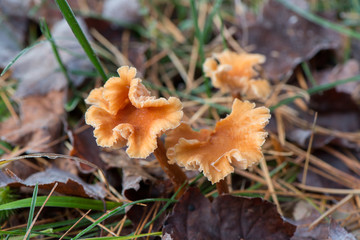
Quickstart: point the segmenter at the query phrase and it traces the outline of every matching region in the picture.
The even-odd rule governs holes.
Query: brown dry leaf
[[[67,81],[63,73],[60,71],[59,64],[55,58],[49,42],[45,42],[36,46],[17,60],[12,67],[14,77],[20,81],[18,88],[15,95],[19,98],[23,98],[30,95],[34,95],[45,94],[52,90],[60,91],[67,87]],[[63,20],[55,24],[51,32],[59,51],[62,61],[67,69],[74,86],[78,86],[82,84],[85,78],[84,76],[71,74],[72,70],[88,72],[92,70],[93,67],[74,35],[66,21]],[[85,24],[81,19],[77,19],[82,29],[87,37],[90,38]]]
[[[64,118],[65,112],[63,107],[64,103],[64,92],[52,91],[45,95],[35,96],[30,96],[23,99],[20,103],[20,118],[19,122],[12,118],[0,124],[0,133],[1,139],[15,145],[26,146],[28,152],[56,152],[56,146],[46,146],[46,143],[48,143],[60,136],[62,129],[62,119]]]
[[[140,3],[136,0],[127,1],[125,0],[88,0],[84,1],[70,0],[68,2],[71,8],[74,12],[79,11],[86,14],[101,15],[106,18],[108,18],[124,23],[135,23],[139,21],[141,17],[140,12]],[[21,0],[24,2],[23,5],[28,5],[28,8],[37,9],[34,11],[25,13],[33,20],[37,21],[41,18],[45,18],[49,25],[53,25],[54,24],[63,18],[63,17],[58,7],[54,1]]]
[[[138,191],[140,188],[140,183],[143,182],[148,182],[146,183],[154,182],[156,179],[149,174],[140,164],[138,159],[131,159],[126,153],[124,149],[117,150],[107,150],[107,152],[102,152],[101,157],[108,166],[108,168],[117,168],[122,169],[123,175],[123,181],[122,192],[124,196],[127,196],[127,190],[131,190]],[[153,158],[152,154],[149,158]]]
[[[337,239],[348,240],[355,240],[357,239],[353,235],[349,233],[342,227],[333,220],[331,220],[329,230],[329,238],[333,240],[339,240]]]
[[[360,68],[358,60],[350,59],[343,64],[340,64],[332,68],[319,71],[316,71],[312,73],[315,80],[317,84],[321,85],[335,82],[339,80],[354,77],[360,74]],[[355,98],[356,96],[353,94],[359,94],[360,90],[359,85],[360,87],[360,82],[358,81],[356,82],[352,82],[336,86],[335,88],[337,92],[346,93],[350,95]]]
[[[307,212],[307,214],[303,215],[302,214],[303,218],[296,220],[297,228],[295,233],[291,240],[317,240],[321,239],[328,240],[354,240],[356,239],[353,235],[349,233],[335,221],[336,220],[331,219],[330,223],[323,222],[317,225],[312,229],[307,228],[316,218],[320,216],[320,215],[313,207],[309,207],[309,203],[302,203],[300,208],[298,203],[295,209],[301,208]]]
[[[103,17],[108,18],[114,19],[120,22],[127,23],[137,23],[141,19],[140,10],[141,5],[140,4],[138,0],[130,0],[132,1],[124,0],[105,0],[102,13]]]
[[[101,169],[105,170],[106,166],[105,162],[101,159],[100,154],[100,150],[96,143],[96,141],[92,133],[93,129],[89,127],[84,130],[76,134],[76,130],[74,131],[70,131],[69,134],[71,137],[73,147],[69,155],[78,157],[86,160],[94,164]],[[96,169],[84,163],[76,162],[81,172],[85,173],[89,173],[95,171]]]
[[[46,19],[47,23],[51,26],[61,20],[63,17],[55,1],[49,1],[27,0],[23,0],[24,2],[28,2],[28,4],[33,11],[28,11],[27,13],[28,17],[35,21],[40,21],[38,20],[42,18]],[[81,11],[86,13],[91,11],[91,13],[100,15],[103,5],[103,1],[93,0],[80,1],[74,0],[67,1],[71,8],[74,12]]]
[[[0,17],[1,21],[0,28],[0,64],[0,68],[4,68],[16,55],[23,47],[28,20],[22,15],[22,11],[17,11],[13,9],[19,9],[17,4],[23,4],[19,1],[14,1],[12,4],[1,1],[0,4]]]
[[[218,197],[211,203],[208,199],[203,196],[197,188],[190,188],[175,206],[172,213],[168,218],[164,224],[163,235],[163,239],[183,240],[192,239],[202,240],[203,239],[242,239],[287,240],[292,237],[296,229],[295,225],[285,222],[277,212],[275,205],[260,198],[248,198],[225,195]]]
[[[32,0],[2,0],[0,3],[1,14],[2,13],[8,16],[24,17],[29,10],[30,8],[30,1]]]
[[[280,3],[274,0],[269,0],[263,8],[263,12],[255,21],[251,21],[252,16],[246,21],[241,21],[238,36],[243,45],[251,45],[254,52],[266,55],[267,62],[263,65],[266,77],[275,80],[280,79],[291,74],[294,68],[300,63],[311,58],[321,50],[332,49],[339,48],[342,40],[339,34],[331,30],[322,27],[303,18],[297,14],[287,9]],[[242,29],[246,29],[246,34],[243,33]],[[300,3],[305,1],[296,1]]]
[[[42,172],[36,173],[23,180],[15,176],[11,176],[11,178],[4,173],[5,172],[0,172],[0,187],[10,186],[11,187],[19,187],[23,186],[30,187],[34,187],[38,183],[40,189],[51,190],[55,183],[59,183],[55,191],[66,195],[70,195],[84,197],[99,198],[103,199],[105,196],[105,192],[103,188],[99,185],[94,185],[86,183],[78,177],[67,172],[54,168],[49,168]]]

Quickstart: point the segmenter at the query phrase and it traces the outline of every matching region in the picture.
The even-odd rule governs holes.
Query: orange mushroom
[[[124,66],[118,69],[119,77],[113,77],[108,80],[103,87],[92,90],[85,102],[91,105],[85,115],[86,123],[94,127],[94,134],[98,145],[103,147],[120,148],[126,145],[128,146],[126,151],[129,156],[135,158],[145,158],[150,154],[156,150],[161,141],[157,139],[162,133],[179,125],[183,114],[182,109],[182,104],[178,98],[172,97],[168,99],[162,98],[157,99],[149,94],[150,93],[141,82],[140,78],[135,78],[136,73],[136,69],[131,67]],[[169,166],[164,152],[164,157],[158,158],[161,154],[157,149],[156,155],[161,165],[172,180],[177,177],[180,185],[186,180],[186,176],[179,168],[182,173],[178,173],[178,170],[170,169],[174,166]],[[175,171],[177,176],[173,177],[171,171]]]
[[[213,184],[218,182],[234,171],[234,167],[245,169],[258,162],[264,157],[262,153],[261,148],[267,134],[264,130],[265,125],[267,124],[270,117],[269,109],[265,107],[261,107],[255,108],[255,104],[247,101],[242,102],[236,98],[233,103],[231,114],[224,119],[220,120],[213,131],[203,130],[199,132],[195,132],[187,125],[183,124],[167,133],[166,145],[167,147],[167,155],[171,163],[175,163],[189,170],[200,170]]]
[[[94,134],[97,140],[98,145],[104,147],[120,148],[126,145],[128,146],[127,152],[130,157],[145,158],[157,148],[156,138],[166,130],[174,128],[178,126],[182,117],[182,105],[179,99],[171,97],[167,100],[164,98],[155,99],[145,87],[138,78],[134,78],[136,74],[136,69],[124,66],[118,69],[119,77],[114,77],[108,80],[103,87],[92,90],[85,102],[93,105],[87,111],[85,115],[86,123],[95,128]]]
[[[258,75],[256,69],[261,64],[265,62],[265,56],[258,54],[241,53],[239,54],[225,49],[222,53],[214,54],[213,57],[207,58],[203,65],[203,69],[206,76],[211,78],[213,86],[224,92],[230,92],[234,95],[241,94],[239,95],[244,95],[249,99],[266,99],[270,93],[270,86],[267,80],[263,79],[255,79]]]

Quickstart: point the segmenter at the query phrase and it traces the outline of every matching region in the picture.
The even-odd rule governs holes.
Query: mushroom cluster
[[[248,99],[257,99],[262,100],[267,98],[270,93],[270,86],[267,80],[263,79],[257,79],[258,75],[257,69],[259,65],[265,62],[265,56],[258,54],[240,53],[236,53],[225,49],[222,53],[213,54],[213,57],[207,58],[203,65],[203,69],[206,76],[211,78],[213,86],[224,92],[231,92],[235,96],[239,95],[244,96]]]
[[[175,163],[189,170],[200,170],[213,183],[217,183],[228,175],[234,171],[234,167],[245,169],[258,162],[264,157],[261,150],[267,134],[263,129],[268,122],[270,117],[269,109],[265,107],[261,107],[255,108],[255,104],[247,101],[242,102],[236,98],[233,103],[231,114],[217,123],[214,131],[206,130],[202,130],[198,132],[193,131],[189,125],[181,124],[179,127],[168,132],[165,144],[167,148],[167,155],[171,163]]]
[[[94,134],[98,145],[103,147],[118,148],[127,146],[127,154],[133,158],[146,158],[149,154],[154,153],[162,168],[177,189],[187,182],[186,175],[179,166],[189,169],[202,171],[211,182],[217,184],[219,193],[227,193],[227,185],[221,180],[234,171],[234,167],[245,169],[263,159],[261,148],[267,134],[264,129],[270,117],[269,110],[265,107],[259,107],[255,108],[255,104],[237,99],[234,100],[231,114],[217,123],[214,130],[203,129],[197,132],[192,130],[190,126],[180,122],[183,115],[182,104],[179,99],[174,97],[164,98],[154,98],[136,76],[136,68],[124,66],[118,69],[119,77],[113,77],[108,80],[103,87],[92,90],[85,101],[91,105],[85,115],[86,123],[94,127]],[[262,82],[261,80],[252,80],[255,70],[251,67],[256,63],[264,61],[260,55],[248,56],[248,60],[242,63],[244,69],[242,78],[236,77],[240,70],[236,69],[227,70],[227,77],[218,69],[214,71],[218,82],[222,82],[225,78],[230,79],[234,84],[238,84],[237,80],[248,81],[247,95],[256,94],[262,92],[254,87],[253,81]],[[214,65],[213,68],[227,68],[225,64],[216,65],[212,60],[207,60],[206,66]],[[160,137],[166,130],[166,136],[165,148]],[[225,56],[225,62],[229,61]]]

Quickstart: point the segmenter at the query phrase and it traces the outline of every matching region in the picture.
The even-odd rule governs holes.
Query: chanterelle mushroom
[[[172,97],[168,99],[162,98],[157,99],[149,94],[150,93],[141,82],[141,80],[135,77],[136,73],[136,69],[125,66],[118,69],[119,77],[113,77],[108,80],[103,87],[92,90],[85,102],[92,105],[87,111],[85,115],[86,123],[94,127],[94,135],[99,146],[117,148],[127,145],[127,153],[130,157],[145,158],[157,148],[157,136],[161,135],[164,131],[177,127],[180,123],[183,114],[182,109],[182,104],[178,98]]]
[[[203,69],[206,76],[211,78],[213,86],[224,92],[230,92],[234,95],[238,94],[245,95],[249,99],[265,99],[270,94],[270,86],[267,80],[261,79],[255,79],[259,73],[255,70],[258,65],[265,62],[265,56],[258,54],[241,53],[239,54],[225,49],[222,53],[214,54],[213,57],[207,58],[203,65]]]
[[[167,133],[166,143],[167,149],[167,155],[170,161],[191,170],[200,170],[212,183],[216,183],[234,171],[234,167],[245,169],[254,164],[258,163],[263,157],[261,147],[265,140],[267,133],[264,128],[270,118],[269,109],[265,107],[261,107],[255,108],[255,104],[247,101],[243,102],[235,98],[232,108],[232,113],[217,123],[214,131],[203,130],[198,132],[193,131],[188,125],[182,124],[177,128],[172,130]]]

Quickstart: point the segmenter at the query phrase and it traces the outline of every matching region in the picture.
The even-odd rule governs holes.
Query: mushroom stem
[[[216,187],[219,195],[225,194],[229,193],[229,190],[228,185],[225,179],[224,179],[220,180],[220,181],[216,183]]]
[[[232,92],[232,95],[233,99],[237,99],[242,100],[242,97],[240,93],[238,92]]]
[[[187,180],[187,178],[185,174],[179,166],[175,164],[169,164],[168,159],[166,155],[166,151],[163,143],[160,138],[157,138],[157,144],[158,146],[156,150],[155,148],[154,154],[160,164],[161,167],[168,176],[174,185],[175,191],[179,189]],[[181,190],[178,196],[181,196],[185,189],[184,187],[182,191]]]

